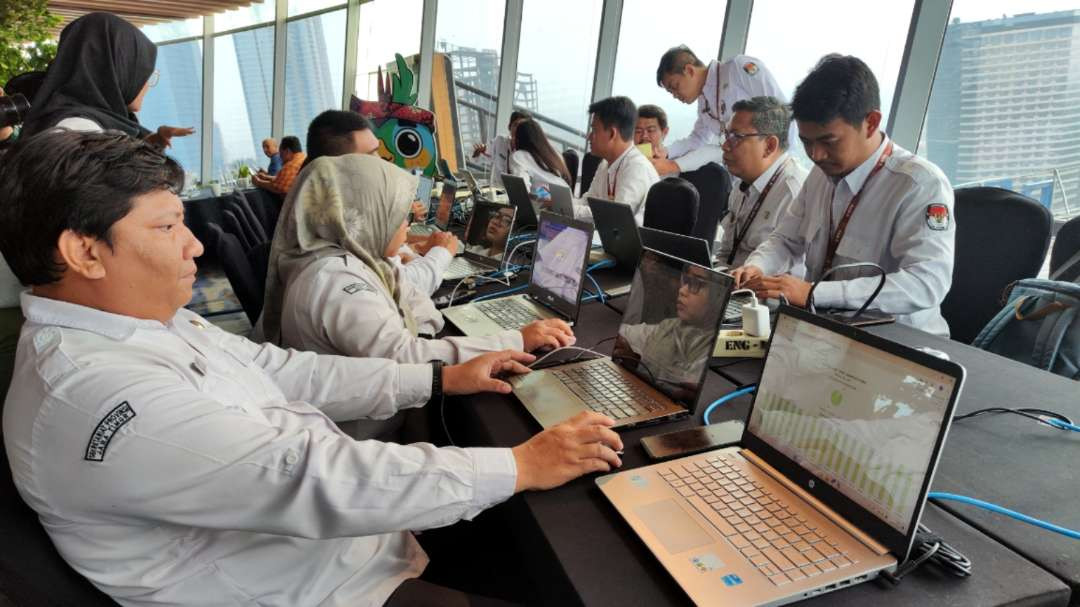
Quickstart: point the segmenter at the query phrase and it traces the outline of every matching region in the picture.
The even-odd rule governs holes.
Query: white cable
[[[519,248],[524,245],[529,244],[533,244],[537,242],[537,239],[533,239],[529,240],[525,240],[519,243],[512,248],[510,254],[505,258],[502,271],[506,272],[509,267],[511,261]]]
[[[590,349],[574,346],[563,346],[555,349],[545,354],[528,365],[527,365],[530,369],[551,355],[564,350],[574,350],[593,354],[599,357],[604,357],[608,356]]]

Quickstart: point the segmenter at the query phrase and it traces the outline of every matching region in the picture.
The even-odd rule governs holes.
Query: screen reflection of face
[[[513,218],[513,209],[501,209],[490,216],[485,232],[485,237],[491,244],[492,251],[504,249],[510,231]]]
[[[703,326],[706,320],[705,316],[708,309],[709,285],[703,268],[692,266],[685,268],[681,278],[676,305],[677,315],[682,322],[697,326]]]

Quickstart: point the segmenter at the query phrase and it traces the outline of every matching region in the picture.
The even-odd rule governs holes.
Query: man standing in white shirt
[[[897,316],[898,321],[946,338],[950,332],[939,308],[951,285],[954,257],[955,225],[953,218],[953,191],[946,177],[934,164],[899,147],[880,129],[881,115],[877,80],[863,61],[851,56],[827,55],[796,89],[792,105],[800,136],[809,158],[815,163],[800,192],[770,237],[748,257],[744,266],[732,272],[738,284],[756,290],[759,297],[776,298],[783,294],[793,305],[806,306],[812,282],[827,278],[814,289],[814,304],[820,308],[857,310],[873,295],[881,276],[870,267],[837,269],[848,263],[869,262],[880,266],[885,274],[884,286],[869,308]],[[808,281],[786,274],[804,256]]]
[[[653,163],[659,174],[666,175],[694,170],[710,162],[721,163],[720,138],[730,118],[734,102],[756,96],[772,96],[783,102],[786,98],[773,76],[759,59],[741,54],[723,62],[712,60],[707,67],[686,45],[669,49],[662,57],[656,73],[656,83],[685,105],[697,101],[698,117],[690,135],[668,145],[665,156],[653,159]],[[794,139],[793,131],[789,138]]]
[[[472,517],[522,490],[552,488],[582,474],[617,467],[622,443],[609,418],[591,413],[578,416],[512,449],[464,449],[351,440],[331,420],[385,417],[443,395],[510,390],[494,373],[519,373],[532,356],[510,352],[486,354],[464,365],[398,364],[388,360],[325,356],[257,344],[220,330],[181,306],[189,299],[202,246],[183,223],[183,206],[175,193],[184,181],[181,167],[148,144],[117,133],[92,134],[58,130],[21,141],[0,170],[0,249],[21,281],[33,289],[21,296],[25,321],[17,353],[15,375],[3,407],[3,438],[15,485],[67,563],[123,605],[194,605],[258,603],[268,605],[414,605],[433,590],[418,578],[427,566],[427,556],[408,530],[434,528]],[[435,593],[466,605],[470,598],[441,587]]]
[[[495,137],[488,143],[477,143],[474,147],[472,157],[476,158],[481,155],[490,159],[491,163],[489,178],[489,185],[503,187],[501,175],[511,173],[510,159],[512,152],[511,139],[514,129],[518,122],[531,118],[531,114],[524,110],[514,110],[511,114],[506,135],[499,135]]]
[[[773,97],[764,96],[738,101],[733,106],[734,114],[725,135],[722,147],[724,164],[739,182],[729,195],[729,212],[720,223],[723,233],[717,252],[718,261],[726,267],[742,266],[749,254],[771,234],[780,218],[799,191],[807,173],[787,152],[789,144],[788,136],[791,119],[790,110],[779,100]],[[799,270],[791,273],[801,276]]]
[[[660,179],[651,162],[633,145],[638,109],[628,97],[616,96],[595,102],[589,108],[591,118],[588,139],[591,153],[602,159],[588,190],[582,198],[574,201],[575,217],[592,221],[592,214],[586,198],[593,197],[628,204],[632,207],[637,225],[642,225],[645,199],[650,188]]]

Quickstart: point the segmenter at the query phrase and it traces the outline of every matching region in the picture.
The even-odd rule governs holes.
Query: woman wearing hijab
[[[509,164],[511,174],[522,177],[531,193],[540,186],[555,183],[569,188],[570,176],[563,158],[554,149],[538,123],[531,118],[518,123],[512,132],[512,152]]]
[[[300,174],[284,205],[272,244],[264,308],[258,329],[265,340],[302,350],[341,355],[387,358],[402,362],[442,361],[454,365],[486,352],[508,349],[526,350],[567,345],[575,341],[568,325],[560,320],[537,321],[518,331],[512,329],[490,337],[452,337],[429,340],[418,335],[440,331],[444,321],[427,294],[401,278],[387,259],[395,254],[405,240],[408,227],[408,213],[416,191],[417,177],[375,156],[350,154],[316,159]]]
[[[69,23],[61,32],[56,56],[32,102],[33,106],[23,126],[22,136],[26,137],[56,127],[82,131],[118,130],[139,138],[144,138],[161,148],[168,147],[172,137],[189,135],[195,131],[191,128],[161,126],[154,133],[140,125],[136,115],[149,88],[156,84],[157,74],[154,69],[157,47],[134,25],[115,15],[98,12],[85,15]]]

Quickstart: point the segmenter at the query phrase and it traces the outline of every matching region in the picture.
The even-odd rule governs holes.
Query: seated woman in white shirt
[[[531,118],[518,123],[512,133],[511,143],[513,151],[510,158],[510,173],[523,179],[531,194],[536,195],[537,190],[551,183],[555,183],[570,188],[570,174],[562,157],[554,149],[538,123]]]
[[[409,228],[407,215],[416,190],[416,177],[376,156],[354,155],[318,158],[303,171],[290,192],[271,250],[265,301],[259,328],[266,341],[318,353],[391,359],[402,363],[438,360],[454,365],[486,352],[508,349],[527,350],[568,345],[575,341],[570,327],[561,320],[537,321],[519,330],[508,330],[493,336],[426,339],[419,334],[434,334],[443,328],[443,320],[427,293],[405,280],[387,259],[397,253]]]

